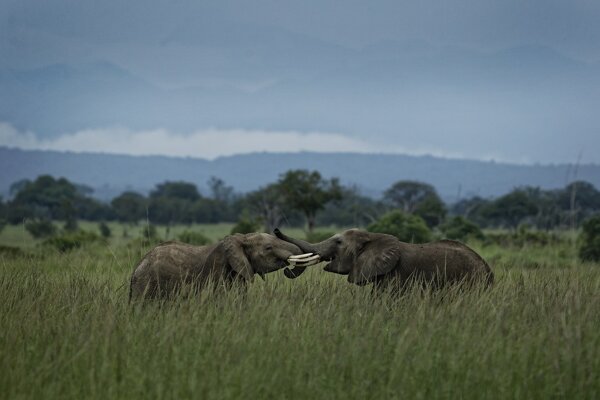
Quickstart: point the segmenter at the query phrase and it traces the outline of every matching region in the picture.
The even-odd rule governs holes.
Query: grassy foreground
[[[446,398],[565,398],[600,398],[600,266],[574,262],[566,249],[561,250],[562,261],[552,264],[555,249],[510,251],[497,248],[484,249],[483,255],[492,261],[497,279],[492,290],[462,292],[452,289],[436,293],[411,293],[399,299],[371,296],[369,288],[349,285],[344,277],[323,273],[318,266],[295,281],[286,280],[279,271],[251,285],[247,294],[236,290],[225,295],[201,297],[139,307],[128,307],[126,282],[141,250],[132,250],[126,247],[96,244],[66,254],[33,252],[23,256],[0,256],[0,397],[8,399],[31,398],[91,399],[170,398],[358,398],[400,398],[415,399]]]

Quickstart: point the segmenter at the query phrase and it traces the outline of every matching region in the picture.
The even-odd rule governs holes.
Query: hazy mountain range
[[[574,162],[583,149],[582,161],[600,163],[600,153],[590,150],[599,147],[600,105],[599,5],[585,0],[547,3],[541,0],[496,4],[459,0],[451,2],[378,2],[367,7],[363,2],[325,2],[314,0],[280,3],[269,1],[116,1],[93,2],[9,0],[0,10],[0,145],[37,149],[110,152],[87,135],[80,139],[80,146],[52,146],[60,138],[90,131],[113,132],[118,129],[134,131],[164,130],[167,136],[184,136],[205,130],[251,132],[336,134],[354,142],[353,148],[323,143],[324,152],[358,151],[356,143],[369,143],[366,152],[389,152],[530,163]],[[260,150],[272,152],[297,150],[298,145],[274,146],[269,142],[247,149],[209,153],[223,155]],[[115,152],[128,154],[131,145],[123,144]],[[27,147],[19,139],[28,136],[33,138]],[[302,149],[317,150],[314,145]]]
[[[176,87],[167,87],[108,61],[69,64],[59,63],[30,69],[0,68],[0,121],[7,122],[24,131],[32,131],[42,138],[93,127],[122,126],[132,129],[168,128],[184,132],[203,127],[341,132],[364,137],[374,132],[381,138],[422,133],[421,119],[431,115],[440,132],[461,136],[456,130],[454,120],[461,117],[475,125],[479,119],[490,118],[490,130],[496,130],[493,121],[505,116],[507,127],[519,122],[523,131],[528,131],[528,116],[521,112],[511,115],[516,110],[527,111],[530,117],[553,119],[555,114],[578,112],[580,126],[590,118],[597,123],[597,113],[590,114],[588,109],[600,101],[600,67],[574,60],[543,46],[523,46],[492,53],[481,52],[455,47],[443,47],[411,43],[383,42],[355,51],[298,35],[254,30],[248,39],[222,37],[216,47],[196,43],[199,47],[186,50],[194,53],[194,75]],[[211,33],[175,32],[166,40],[166,45],[193,37],[205,38]],[[185,49],[175,48],[171,57],[184,57]],[[158,58],[156,64],[169,64],[169,60]],[[202,56],[210,58],[202,64]]]
[[[300,168],[320,171],[326,177],[339,177],[343,184],[357,186],[364,194],[377,197],[395,181],[406,179],[423,181],[434,185],[445,200],[451,203],[462,197],[476,195],[487,197],[501,195],[518,186],[526,185],[539,186],[547,189],[563,187],[575,178],[589,181],[600,188],[600,165],[581,165],[576,168],[572,165],[515,165],[499,163],[438,158],[429,156],[408,156],[404,155],[297,153],[284,154],[258,153],[218,158],[212,161],[201,159],[154,156],[136,157],[130,156],[87,153],[67,153],[51,151],[26,151],[0,147],[0,192],[6,197],[11,183],[24,178],[32,179],[41,174],[50,174],[57,177],[63,176],[77,183],[86,184],[93,188],[95,197],[107,200],[125,190],[149,191],[155,184],[168,180],[181,180],[195,183],[205,194],[207,189],[206,183],[211,176],[219,177],[240,192],[250,191],[268,183],[276,181],[279,175],[287,170]]]

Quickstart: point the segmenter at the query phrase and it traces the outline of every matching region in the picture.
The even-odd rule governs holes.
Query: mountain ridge
[[[577,166],[577,176],[573,177],[575,169],[574,164],[513,164],[501,162],[445,158],[426,155],[345,153],[322,153],[310,152],[288,153],[250,153],[219,157],[213,160],[190,157],[148,156],[136,156],[101,153],[84,153],[18,149],[0,146],[0,194],[7,198],[11,184],[22,179],[32,179],[43,174],[62,176],[77,183],[88,185],[94,189],[94,196],[107,201],[125,190],[134,190],[146,193],[155,185],[166,180],[181,180],[195,183],[203,193],[207,193],[206,183],[211,176],[219,177],[239,192],[247,192],[277,180],[280,174],[290,169],[302,169],[319,170],[325,178],[339,177],[344,185],[355,185],[363,194],[378,198],[385,189],[398,180],[416,180],[431,183],[448,203],[469,196],[493,197],[501,195],[518,186],[538,186],[544,189],[562,188],[575,178],[588,181],[600,188],[600,164],[585,164]]]

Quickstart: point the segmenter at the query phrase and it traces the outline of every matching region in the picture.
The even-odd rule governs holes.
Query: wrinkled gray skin
[[[296,245],[303,251],[319,254],[323,261],[330,261],[323,270],[348,276],[348,281],[361,286],[373,281],[375,290],[389,288],[393,291],[400,290],[407,281],[418,279],[438,287],[448,283],[457,283],[463,281],[483,280],[488,285],[493,283],[494,276],[488,264],[474,251],[467,246],[457,241],[445,240],[422,244],[412,244],[399,241],[396,237],[390,235],[351,229],[335,235],[319,243],[313,244],[286,236],[277,229],[273,232],[280,238]],[[284,270],[285,275],[292,279],[303,273],[306,267],[297,267]]]
[[[196,289],[206,285],[209,281],[217,285],[221,284],[228,286],[237,280],[243,283],[253,280],[255,273],[261,276],[285,267],[289,256],[301,254],[300,248],[292,244],[265,233],[237,234],[226,237],[218,243],[206,246],[195,246],[172,241],[159,244],[144,256],[135,269],[131,277],[129,298],[141,298],[167,297],[176,293],[182,284],[194,284]]]

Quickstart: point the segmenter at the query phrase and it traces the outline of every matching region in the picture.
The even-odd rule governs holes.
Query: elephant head
[[[288,237],[277,229],[273,232],[281,239],[297,245],[304,252],[317,253],[321,260],[330,262],[325,266],[324,271],[348,275],[348,282],[363,285],[374,280],[379,276],[387,274],[395,268],[400,261],[401,251],[401,243],[393,236],[385,234],[367,232],[356,229],[351,229],[331,237],[321,242],[313,244],[300,240]],[[283,271],[287,277],[293,279],[303,273],[306,267],[296,267]]]
[[[222,244],[227,262],[236,273],[248,281],[252,281],[255,273],[262,277],[267,273],[278,270],[288,265],[288,260],[290,256],[298,255],[302,253],[299,247],[292,243],[280,239],[272,235],[265,233],[251,233],[249,234],[237,234],[226,237],[223,241]]]

